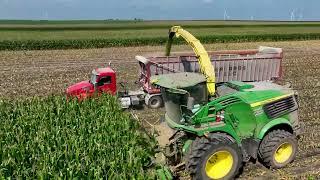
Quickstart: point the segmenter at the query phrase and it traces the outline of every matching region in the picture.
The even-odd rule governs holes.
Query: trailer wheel
[[[209,139],[204,137],[198,138],[194,141],[191,148],[189,153],[189,157],[187,157],[187,168],[192,178],[197,180],[208,179],[232,179],[237,175],[242,163],[242,157],[238,144],[227,137],[230,137],[224,134],[218,133],[216,137],[214,133]]]
[[[158,108],[162,107],[163,103],[162,97],[160,95],[156,95],[151,97],[150,97],[148,101],[148,104],[149,108],[155,109]]]
[[[285,166],[294,160],[297,150],[297,141],[295,136],[289,132],[284,130],[276,130],[269,132],[264,138],[259,147],[259,156],[263,162],[267,167],[277,168],[281,168]]]

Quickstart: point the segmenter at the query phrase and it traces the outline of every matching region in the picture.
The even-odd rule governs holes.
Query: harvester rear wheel
[[[242,162],[242,156],[239,148],[236,142],[234,141],[228,136],[224,134],[219,133],[217,134],[213,134],[207,138],[203,137],[197,138],[193,143],[191,148],[189,152],[189,157],[187,157],[187,168],[192,178],[197,180],[200,179],[231,179],[236,176],[241,166]]]
[[[277,168],[281,168],[285,166],[294,160],[297,150],[297,141],[295,136],[289,132],[284,130],[275,130],[268,133],[264,138],[261,143],[259,147],[259,155],[264,164],[268,167]]]

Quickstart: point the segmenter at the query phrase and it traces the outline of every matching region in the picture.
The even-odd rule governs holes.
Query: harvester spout
[[[206,78],[207,82],[207,86],[209,94],[212,96],[215,94],[215,74],[214,69],[211,63],[208,53],[198,39],[197,39],[191,34],[190,33],[179,26],[174,26],[170,28],[168,41],[166,47],[166,56],[170,56],[171,48],[174,36],[178,37],[180,36],[184,38],[191,46],[192,47],[194,52],[198,58],[199,63],[200,67],[200,71]]]

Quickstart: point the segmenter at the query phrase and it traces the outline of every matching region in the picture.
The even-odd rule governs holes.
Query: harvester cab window
[[[206,102],[207,102],[207,99],[208,95],[207,94],[206,83],[202,83],[198,84],[192,87],[185,89],[191,94],[189,95],[195,99],[195,104],[202,104]]]
[[[102,86],[106,84],[110,84],[111,82],[111,76],[104,76],[106,77],[101,77],[98,83],[98,86]]]

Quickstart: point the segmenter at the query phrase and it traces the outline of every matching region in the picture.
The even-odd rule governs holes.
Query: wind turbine
[[[45,10],[44,15],[45,20],[48,20],[49,18],[49,14],[47,10]]]
[[[228,17],[227,10],[225,8],[224,13],[224,20],[228,20],[230,17],[229,15]]]
[[[291,12],[291,18],[290,16],[291,21],[294,21],[295,19],[295,13],[294,15],[295,11],[294,8]]]

